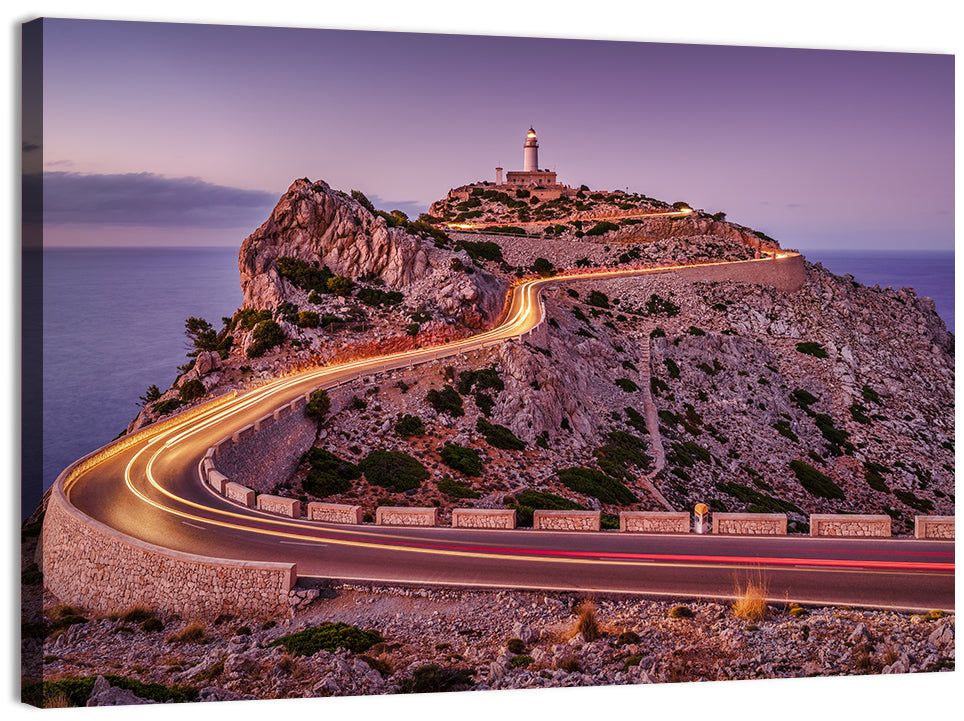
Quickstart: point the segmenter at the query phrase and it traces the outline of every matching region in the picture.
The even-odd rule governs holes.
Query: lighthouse
[[[531,126],[527,133],[524,145],[524,159],[523,172],[536,172],[538,169],[538,143],[536,133]]]

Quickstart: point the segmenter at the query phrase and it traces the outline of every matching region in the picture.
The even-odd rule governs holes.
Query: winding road
[[[599,594],[731,598],[745,580],[763,581],[771,600],[912,610],[953,609],[954,543],[921,540],[675,535],[647,535],[613,532],[579,533],[358,526],[342,526],[280,517],[239,506],[214,493],[200,478],[199,465],[208,448],[284,404],[320,387],[329,388],[362,376],[430,361],[519,338],[540,324],[545,315],[538,295],[547,284],[671,272],[673,268],[637,268],[522,280],[514,286],[504,321],[496,328],[461,341],[310,370],[276,380],[160,429],[137,435],[135,444],[78,472],[70,468],[58,478],[70,503],[83,513],[131,537],[169,549],[217,558],[295,563],[298,577],[428,585],[576,591]]]

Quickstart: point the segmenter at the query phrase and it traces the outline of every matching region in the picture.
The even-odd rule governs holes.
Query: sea
[[[42,445],[42,473],[26,472],[22,489],[22,517],[34,511],[43,493],[70,463],[107,443],[123,431],[139,410],[139,399],[153,383],[164,391],[177,376],[177,367],[187,362],[187,342],[184,332],[184,321],[191,316],[203,318],[219,329],[222,317],[232,315],[242,302],[236,248],[50,248],[43,250],[42,437],[25,436],[24,465],[41,454],[27,451]],[[851,273],[858,282],[871,286],[914,287],[919,295],[932,297],[949,330],[954,332],[954,253],[896,253],[841,251],[804,251],[809,259],[838,274]]]

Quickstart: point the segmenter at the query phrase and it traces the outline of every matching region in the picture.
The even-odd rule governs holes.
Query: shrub
[[[466,394],[471,392],[473,388],[478,391],[492,389],[499,391],[504,390],[504,382],[496,369],[494,365],[489,367],[476,370],[464,371],[459,374],[458,392],[462,394]]]
[[[469,448],[453,443],[446,443],[440,451],[440,458],[446,465],[469,476],[477,476],[481,475],[482,466],[479,456],[479,452],[475,449]]]
[[[481,497],[480,493],[461,483],[450,478],[442,478],[435,483],[439,491],[451,497],[463,499],[468,498],[474,499]]]
[[[318,389],[311,393],[308,403],[306,404],[305,411],[306,416],[314,419],[320,423],[325,419],[331,408],[331,401],[329,395],[325,389]]]
[[[801,353],[809,355],[818,358],[827,358],[828,355],[823,345],[817,342],[801,342],[796,345],[796,349]]]
[[[348,491],[352,486],[351,481],[360,477],[361,473],[359,467],[338,457],[326,450],[312,446],[306,453],[304,457],[310,465],[310,469],[302,485],[305,492],[320,498]]]
[[[177,399],[172,398],[160,402],[153,405],[151,411],[159,415],[167,415],[183,405],[183,402]]]
[[[668,358],[664,359],[664,363],[667,369],[669,376],[674,379],[678,379],[680,376],[680,371],[679,367],[674,360]]]
[[[627,630],[620,633],[617,639],[617,645],[629,645],[638,644],[641,639],[638,634],[631,630]]]
[[[618,378],[613,382],[626,393],[633,392],[640,390],[639,386],[631,380],[627,378]]]
[[[607,436],[608,442],[593,451],[593,455],[601,470],[605,473],[615,478],[633,479],[628,466],[634,466],[641,470],[648,470],[651,460],[645,451],[646,443],[641,438],[625,431],[612,431]]]
[[[618,505],[624,505],[634,503],[638,500],[632,492],[619,481],[598,470],[580,467],[562,468],[557,473],[561,482],[570,490],[597,498],[602,503]]]
[[[344,276],[331,276],[326,283],[326,287],[328,292],[344,297],[350,295],[354,287],[354,283],[351,279]]]
[[[311,656],[323,649],[333,653],[342,647],[354,653],[362,653],[375,644],[385,641],[380,634],[374,631],[366,630],[341,622],[325,623],[296,633],[283,636],[268,644],[269,647],[282,645],[287,652],[294,656]]]
[[[520,638],[510,638],[506,643],[506,647],[509,652],[513,654],[521,654],[525,652],[526,648],[525,644]]]
[[[142,631],[149,633],[162,631],[164,628],[164,624],[157,618],[152,617],[144,620],[141,624]]]
[[[320,323],[320,317],[317,312],[309,311],[299,311],[295,322],[298,327],[305,328],[317,328]]]
[[[262,320],[254,329],[252,338],[254,339],[247,351],[247,356],[252,358],[261,356],[267,351],[279,345],[285,341],[285,337],[284,332],[280,325],[274,320]]]
[[[830,478],[812,466],[800,460],[792,460],[790,466],[800,483],[807,491],[813,495],[830,499],[845,499],[845,495],[841,488]]]
[[[395,425],[395,430],[396,434],[402,437],[408,437],[425,434],[425,428],[421,419],[416,415],[404,414]]]
[[[489,422],[482,418],[477,418],[476,430],[483,434],[487,443],[495,447],[506,450],[523,450],[526,446],[525,442],[514,435],[511,430],[503,426]]]
[[[707,332],[695,326],[690,326],[687,331],[688,334],[695,336],[705,336]]]
[[[283,256],[274,261],[280,276],[303,290],[323,294],[329,292],[327,282],[333,275],[327,267],[318,265],[316,261],[312,266],[304,260]]]
[[[201,397],[205,394],[206,390],[202,382],[197,379],[192,379],[180,385],[179,394],[181,401],[188,403]]]
[[[97,676],[82,676],[84,677],[66,678],[55,681],[46,681],[27,684],[22,687],[21,694],[22,702],[39,707],[47,708],[60,707],[85,707],[91,695]],[[169,687],[159,683],[143,683],[138,680],[114,674],[102,674],[110,685],[130,691],[140,698],[162,703],[172,702],[179,703],[197,701],[199,689],[192,686],[175,686]]]
[[[372,307],[387,306],[395,306],[401,303],[404,299],[403,293],[395,291],[386,291],[375,288],[362,288],[358,292],[356,297],[364,304]]]
[[[358,464],[358,468],[363,472],[369,483],[389,488],[393,488],[399,492],[419,487],[429,475],[425,467],[416,459],[402,452],[377,450],[372,452]]]
[[[925,512],[932,511],[934,507],[930,500],[917,497],[914,493],[900,489],[894,489],[893,494],[903,503],[917,510]]]
[[[595,225],[585,233],[588,236],[593,236],[602,235],[607,232],[620,229],[618,225],[607,221],[601,221]]]
[[[531,266],[532,271],[542,276],[551,276],[555,271],[553,264],[545,258],[539,257],[534,260]]]
[[[748,504],[751,512],[797,513],[803,515],[803,511],[791,502],[769,496],[749,487],[733,482],[716,482],[716,488]]]
[[[478,242],[468,241],[459,241],[456,245],[456,250],[465,250],[473,261],[487,260],[495,262],[500,262],[504,260],[501,246],[497,243],[490,241],[482,241]]]
[[[889,468],[881,464],[870,461],[864,461],[865,472],[864,477],[870,487],[879,492],[886,493],[892,492],[885,482],[882,474],[891,472]]]
[[[470,670],[454,667],[444,667],[434,664],[417,667],[411,675],[400,682],[398,688],[399,693],[432,693],[467,689],[472,686]]]
[[[533,663],[534,659],[530,656],[526,655],[517,655],[510,659],[510,666],[513,668],[525,667]]]
[[[406,335],[414,337],[420,332],[420,323],[411,323],[406,326]]]
[[[668,614],[671,618],[678,619],[686,619],[693,618],[695,615],[693,611],[686,605],[677,605],[669,610]]]
[[[438,413],[447,413],[454,417],[464,416],[463,400],[452,386],[446,385],[441,391],[434,389],[429,390],[426,399]]]

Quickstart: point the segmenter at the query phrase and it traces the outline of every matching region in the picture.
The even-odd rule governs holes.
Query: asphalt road
[[[357,377],[470,350],[524,334],[543,320],[538,291],[554,279],[540,279],[515,286],[505,320],[498,328],[463,341],[309,371],[277,380],[154,435],[72,479],[67,489],[68,499],[84,513],[128,535],[170,549],[218,558],[295,563],[299,577],[493,588],[517,588],[656,596],[729,598],[747,581],[761,582],[772,600],[916,610],[954,609],[954,543],[905,539],[863,539],[629,534],[612,531],[593,533],[345,526],[282,518],[238,506],[217,495],[199,479],[198,465],[208,447],[300,395]],[[596,279],[634,274],[624,270],[586,275]]]

